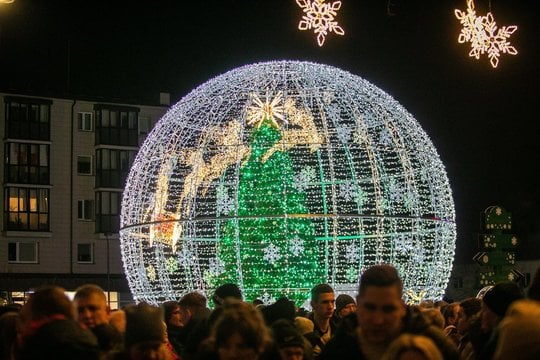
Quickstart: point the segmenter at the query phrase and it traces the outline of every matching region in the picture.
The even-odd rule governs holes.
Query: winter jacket
[[[356,314],[351,314],[344,319],[336,334],[325,346],[319,360],[345,360],[349,359],[360,360],[366,359],[359,344],[356,333],[357,324]],[[441,352],[445,360],[459,360],[459,355],[456,346],[444,334],[442,330],[430,324],[419,311],[408,306],[406,314],[403,320],[404,325],[402,333],[408,333],[422,335],[426,336],[433,340],[435,344]]]

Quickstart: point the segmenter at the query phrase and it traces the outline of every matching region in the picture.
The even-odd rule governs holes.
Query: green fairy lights
[[[238,204],[235,220],[231,220],[225,225],[218,247],[218,257],[225,264],[223,272],[215,278],[216,285],[228,282],[241,284],[246,299],[251,300],[255,298],[276,298],[286,296],[294,300],[300,305],[308,298],[310,288],[315,284],[325,280],[323,269],[318,262],[320,252],[315,237],[314,227],[310,219],[302,216],[310,213],[305,204],[305,194],[293,187],[294,172],[290,155],[285,152],[276,152],[263,163],[262,157],[281,137],[280,131],[273,126],[269,120],[265,120],[261,127],[254,129],[250,137],[252,148],[251,156],[245,165],[240,170],[238,190]]]

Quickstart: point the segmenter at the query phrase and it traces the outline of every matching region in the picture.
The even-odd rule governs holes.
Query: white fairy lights
[[[486,16],[477,16],[473,0],[467,0],[467,10],[463,11],[458,9],[454,10],[455,16],[461,22],[462,28],[458,40],[459,43],[471,42],[471,48],[469,56],[479,59],[481,55],[487,54],[493,68],[497,68],[499,61],[499,57],[503,54],[515,55],[518,53],[508,40],[513,33],[518,29],[516,25],[498,27],[490,10]]]
[[[319,46],[323,46],[326,38],[329,32],[333,32],[338,35],[344,35],[345,32],[335,19],[337,12],[341,7],[341,1],[335,1],[331,3],[326,3],[325,0],[296,0],[298,6],[302,8],[304,14],[298,26],[299,30],[309,30],[313,29],[314,33],[317,34],[317,41]]]
[[[238,245],[239,228],[231,232],[231,224],[241,223],[239,193],[240,175],[252,153],[252,133],[257,130],[257,111],[266,109],[265,117],[278,119],[280,138],[265,154],[260,154],[262,166],[270,166],[270,157],[286,154],[292,165],[290,183],[278,194],[261,193],[253,196],[286,198],[290,194],[304,193],[302,206],[308,212],[300,214],[280,214],[277,208],[262,209],[248,219],[256,220],[260,234],[277,221],[309,223],[304,234],[290,234],[289,240],[259,245],[260,259],[249,256],[240,248],[233,260],[240,265],[239,270],[257,268],[268,278],[276,264],[288,261],[287,268],[302,269],[307,250],[315,254],[318,271],[337,291],[354,293],[359,273],[368,266],[382,262],[394,264],[404,278],[405,296],[408,301],[441,298],[446,287],[453,262],[456,231],[454,206],[446,172],[431,141],[415,119],[398,103],[383,91],[359,77],[329,66],[303,62],[281,61],[244,66],[217,77],[198,87],[170,109],[148,136],[137,156],[127,181],[122,204],[120,240],[125,272],[135,300],[156,303],[196,290],[211,294],[217,278],[228,265],[217,254],[220,243],[225,237]],[[276,297],[276,290],[304,292],[308,296],[309,288],[291,289],[286,276],[279,278],[275,288],[260,293],[261,297]]]

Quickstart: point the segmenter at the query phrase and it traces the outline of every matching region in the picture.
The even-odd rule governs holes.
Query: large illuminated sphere
[[[403,278],[406,301],[442,298],[448,281],[454,256],[456,230],[454,205],[446,172],[434,146],[417,121],[391,96],[360,77],[334,67],[307,62],[277,61],[240,67],[208,81],[184,97],[161,118],[140,149],[127,181],[122,204],[120,240],[125,272],[135,300],[156,303],[196,290],[211,294],[227,268],[249,298],[274,299],[281,295],[305,293],[306,300],[313,282],[328,282],[340,293],[356,291],[359,274],[370,265],[384,263],[394,264]],[[265,136],[277,139],[256,156],[256,143]],[[259,174],[250,180],[250,167],[256,167]],[[274,283],[255,284],[258,276]],[[258,181],[264,185],[251,186]]]

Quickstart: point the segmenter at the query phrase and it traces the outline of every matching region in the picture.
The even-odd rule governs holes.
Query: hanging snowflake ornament
[[[487,53],[491,64],[495,69],[498,65],[501,53],[515,55],[519,52],[506,40],[517,30],[517,26],[513,25],[509,26],[504,26],[498,29],[491,12],[489,12],[483,19],[483,23],[489,42]]]
[[[514,25],[498,28],[492,13],[488,12],[486,16],[478,16],[476,13],[473,0],[468,0],[466,12],[455,8],[454,13],[456,17],[461,23],[462,27],[458,40],[459,43],[471,42],[471,49],[468,56],[480,59],[480,56],[487,53],[487,55],[493,68],[498,67],[500,53],[514,55],[518,53],[508,40],[513,33],[517,30],[517,26]]]
[[[461,43],[472,42],[474,39],[479,38],[479,35],[483,36],[483,31],[481,23],[481,17],[477,17],[476,13],[473,0],[467,0],[467,10],[463,11],[459,9],[455,9],[454,13],[456,17],[460,22],[462,26],[462,28],[458,37],[458,42]]]
[[[336,1],[332,3],[325,3],[325,0],[296,0],[297,4],[301,7],[304,13],[298,27],[301,30],[309,30],[313,29],[315,34],[317,34],[317,41],[319,46],[323,46],[326,37],[329,32],[333,32],[339,35],[344,35],[344,31],[335,20],[337,13],[341,6],[341,1]]]

